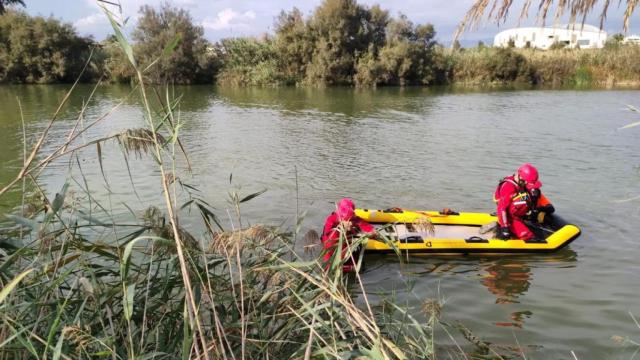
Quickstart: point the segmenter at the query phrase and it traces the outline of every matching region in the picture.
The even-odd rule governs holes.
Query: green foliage
[[[506,49],[500,50],[495,48],[469,49],[462,51],[437,51],[444,60],[443,66],[436,62],[436,67],[441,70],[452,66],[452,71],[447,77],[451,82],[472,85],[511,82],[531,83],[545,86],[582,85],[596,85],[609,87],[616,85],[632,85],[640,83],[640,63],[636,60],[640,55],[640,47],[630,46],[618,46],[601,49],[565,49],[553,51],[547,51],[536,49]]]
[[[97,55],[101,57],[105,73],[108,79],[112,82],[120,83],[129,82],[135,77],[135,72],[127,59],[125,53],[121,49],[115,38],[106,38],[101,44],[101,52]]]
[[[0,82],[27,83],[73,82],[79,75],[89,57],[93,43],[91,39],[78,36],[71,25],[63,23],[53,18],[31,17],[22,12],[9,10],[0,17]],[[85,74],[81,80],[86,81],[93,79],[99,72],[99,66],[95,61]]]
[[[386,45],[380,50],[379,60],[384,70],[384,84],[395,85],[427,85],[432,83],[434,78],[434,66],[433,51],[435,31],[432,25],[419,25],[415,26],[403,15],[399,19],[390,22]]]
[[[195,25],[188,12],[165,4],[158,9],[146,6],[141,8],[139,21],[133,33],[133,41],[125,54],[117,37],[111,36],[95,46],[92,60],[81,81],[95,81],[103,74],[112,82],[130,82],[138,79],[129,59],[134,57],[147,83],[218,83],[222,85],[258,86],[301,85],[307,86],[352,85],[361,87],[451,84],[501,84],[513,82],[551,85],[582,84],[630,84],[640,82],[639,47],[621,44],[621,34],[613,35],[602,49],[567,49],[563,43],[554,43],[549,51],[533,50],[528,42],[523,49],[515,49],[512,41],[506,49],[491,48],[480,41],[475,48],[462,49],[456,40],[450,49],[443,49],[434,41],[435,29],[430,24],[414,24],[403,14],[393,17],[381,7],[358,4],[355,0],[325,0],[306,18],[300,10],[282,11],[275,21],[273,37],[225,39],[213,45],[204,39],[202,27]],[[9,11],[0,18],[0,82],[23,83],[72,82],[88,59],[93,40],[76,36],[72,26],[51,18],[31,17],[21,12]]]
[[[203,27],[195,25],[189,13],[185,10],[172,7],[165,3],[158,11],[150,6],[144,6],[139,10],[140,15],[136,28],[133,33],[133,38],[135,42],[134,51],[142,69],[149,67],[145,74],[147,81],[154,83],[164,83],[168,82],[181,84],[200,83],[212,83],[216,70],[214,60],[215,52],[204,37]],[[167,47],[167,45],[176,45],[168,56],[161,56]]]
[[[470,84],[503,83],[512,82],[531,83],[535,81],[534,72],[527,58],[513,48],[500,48],[478,47],[474,49],[469,49],[463,52],[454,52],[446,56],[451,57],[452,67],[452,81]]]
[[[526,82],[530,81],[531,77],[531,69],[525,57],[509,48],[498,48],[488,65],[490,73],[490,78],[492,81],[511,82],[515,81]]]
[[[315,41],[314,52],[310,63],[306,69],[306,82],[313,85],[352,84],[355,64],[358,54],[367,50],[376,33],[374,29],[375,25],[369,23],[370,14],[366,8],[358,4],[353,0],[325,0],[315,11],[308,24],[308,30]]]
[[[575,71],[575,72],[572,77],[571,80],[575,85],[580,86],[590,85],[593,80],[593,77],[590,70],[583,66],[579,66]]]
[[[300,10],[296,8],[289,12],[282,11],[276,20],[275,25],[275,30],[277,35],[275,39],[275,50],[278,55],[279,69],[286,83],[291,84],[299,83],[303,81],[306,71],[306,67],[310,62],[313,55],[314,47],[314,41],[313,37],[308,30],[307,25]]]
[[[367,7],[350,0],[325,0],[306,21],[301,12],[295,8],[289,12],[282,12],[276,21],[275,27],[276,37],[271,41],[265,41],[263,46],[273,50],[268,60],[257,63],[250,48],[239,51],[248,45],[233,41],[235,51],[230,51],[229,43],[222,42],[226,53],[225,57],[224,83],[241,84],[264,83],[274,78],[271,84],[303,84],[315,86],[334,85],[355,85],[360,86],[430,84],[439,77],[435,75],[433,52],[435,32],[432,25],[415,25],[402,15],[397,19],[390,18],[389,13],[378,6]],[[259,78],[251,80],[253,74]]]
[[[614,41],[619,43],[623,41],[625,37],[624,34],[620,33],[616,33],[610,37],[610,40]]]
[[[556,41],[549,47],[549,50],[560,50],[565,48],[566,46],[566,44],[562,42]]]
[[[278,69],[278,59],[276,55],[274,42],[268,38],[263,39],[247,38],[223,39],[219,45],[220,53],[223,54],[224,67],[218,78],[219,84],[240,86],[249,85],[277,85],[281,80],[281,75]]]

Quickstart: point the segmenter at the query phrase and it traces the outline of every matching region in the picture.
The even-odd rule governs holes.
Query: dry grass
[[[414,228],[419,232],[424,232],[432,236],[436,235],[435,234],[435,227],[431,220],[427,217],[423,217],[416,219],[416,220],[413,224]]]
[[[133,129],[127,129],[119,133],[114,136],[117,141],[128,154],[133,153],[140,157],[141,157],[152,152],[156,144],[166,144],[165,138],[160,134],[149,129],[141,128],[137,128]]]
[[[251,243],[254,245],[267,247],[273,243],[277,236],[273,230],[261,225],[254,225],[248,228],[233,231],[221,232],[215,233],[209,247],[209,251],[221,253],[235,249],[242,250],[247,243],[247,239],[252,239]]]
[[[547,86],[582,85],[607,87],[640,85],[640,63],[636,60],[640,58],[640,46],[630,45],[609,44],[605,49],[563,49],[546,51],[534,49],[504,49],[484,47],[466,49],[457,51],[449,50],[441,50],[452,64],[451,82],[455,84],[477,85],[513,83],[531,84]]]

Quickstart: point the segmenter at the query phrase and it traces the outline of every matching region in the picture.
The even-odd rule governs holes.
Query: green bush
[[[571,80],[575,85],[580,86],[590,85],[593,81],[593,77],[590,70],[583,66],[579,66],[575,71],[571,79]]]
[[[223,67],[221,72],[218,77],[218,83],[225,85],[233,85],[237,86],[254,85],[277,85],[283,80],[278,69],[278,60],[273,41],[268,38],[263,39],[247,38],[223,39],[218,46],[223,59]]]
[[[197,83],[212,83],[217,71],[214,53],[210,49],[210,45],[204,37],[204,31],[202,27],[194,24],[190,15],[187,11],[164,4],[158,11],[149,6],[143,6],[140,10],[140,17],[133,35],[133,39],[136,43],[134,50],[142,65],[148,65],[158,60],[145,74],[148,82],[157,83],[163,83],[167,82],[184,84]],[[175,40],[179,38],[177,45],[170,55],[160,58],[165,48]]]
[[[535,81],[534,70],[526,57],[516,50],[511,48],[491,48],[483,46],[463,51],[455,51],[450,54],[448,60],[451,64],[450,81],[469,84],[504,83],[510,82],[531,83]]]
[[[492,81],[511,82],[532,82],[532,70],[526,58],[522,55],[514,51],[510,48],[499,48],[495,51],[495,55],[490,58],[489,64],[490,78]]]
[[[63,23],[53,18],[31,17],[22,12],[11,10],[0,16],[0,82],[25,83],[73,82],[80,74],[89,57],[93,43],[92,39],[78,36],[71,25]],[[101,70],[99,64],[93,63],[84,74],[81,81],[89,81],[95,79]]]

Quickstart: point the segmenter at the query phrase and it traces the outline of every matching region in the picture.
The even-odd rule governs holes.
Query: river
[[[297,210],[306,213],[302,231],[321,226],[334,201],[344,196],[352,197],[359,207],[380,208],[438,209],[448,207],[461,211],[493,211],[492,195],[499,178],[511,174],[522,162],[532,162],[539,168],[544,191],[564,218],[580,226],[583,234],[565,250],[545,256],[465,257],[413,257],[402,267],[393,256],[372,258],[362,276],[368,292],[392,294],[420,320],[423,301],[433,298],[446,299],[442,320],[462,323],[483,339],[498,345],[523,347],[526,359],[570,359],[576,357],[580,359],[628,359],[638,347],[618,345],[611,336],[640,340],[640,330],[629,313],[640,319],[640,305],[637,294],[640,284],[640,200],[625,201],[640,195],[640,127],[619,131],[620,126],[640,120],[640,114],[627,110],[627,104],[640,106],[640,90],[470,90],[398,88],[371,90],[345,89],[220,89],[192,86],[173,89],[183,95],[179,113],[183,123],[181,136],[193,167],[193,176],[185,175],[184,181],[198,186],[226,226],[231,208],[227,192],[234,188],[246,195],[267,188],[267,192],[242,206],[245,222],[293,225]],[[67,161],[58,161],[39,176],[42,187],[53,195],[67,179],[80,179],[79,164],[96,198],[108,199],[116,214],[126,219],[129,213],[123,202],[136,212],[162,201],[152,160],[129,157],[131,177],[116,143],[103,149],[104,183],[94,147],[81,151],[71,171]],[[68,86],[0,86],[0,184],[4,185],[18,173],[22,155],[22,130],[17,98],[21,102],[28,142],[43,130]],[[138,101],[127,101],[87,134],[88,139],[143,125],[143,113]],[[56,122],[44,151],[52,149],[73,125],[92,88],[81,84]],[[131,88],[124,86],[101,86],[87,105],[83,124],[90,123],[116,104]],[[0,198],[0,210],[7,212],[20,202],[17,191]],[[441,327],[435,335],[442,347],[453,346],[453,342]]]

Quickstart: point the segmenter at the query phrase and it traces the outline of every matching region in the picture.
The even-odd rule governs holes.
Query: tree
[[[0,82],[32,83],[72,82],[80,75],[81,71],[88,59],[93,43],[92,39],[78,36],[72,26],[53,18],[31,17],[22,12],[10,10],[0,17]],[[99,72],[96,66],[90,66],[81,80],[89,80]]]
[[[611,36],[611,39],[616,42],[619,43],[623,41],[625,37],[624,34],[620,33],[618,33]]]
[[[239,86],[250,85],[275,85],[281,83],[282,77],[277,65],[278,58],[274,45],[273,40],[267,37],[263,39],[247,38],[240,38],[224,39],[220,42],[219,47],[224,59],[224,67],[217,80],[222,84]]]
[[[365,52],[369,46],[369,41],[373,35],[368,26],[368,11],[353,0],[325,0],[315,11],[309,25],[310,34],[316,41],[312,61],[306,69],[306,80],[312,84],[352,84],[357,54]]]
[[[435,32],[433,26],[429,24],[423,25],[414,25],[406,16],[401,14],[399,18],[387,20],[386,35],[386,40],[383,46],[374,51],[372,45],[364,55],[359,58],[356,68],[357,72],[355,79],[357,85],[362,86],[391,85],[424,85],[432,83],[435,79],[434,58],[434,42]]]
[[[411,84],[422,85],[430,84],[434,77],[432,68],[433,62],[433,49],[435,33],[433,26],[429,24],[423,25],[415,25],[404,15],[400,15],[398,19],[390,20],[387,30],[387,43],[380,51],[380,62],[384,71],[384,83],[392,85],[407,85]]]
[[[198,83],[207,83],[212,81],[216,72],[211,58],[214,54],[212,48],[204,37],[204,29],[200,26],[194,25],[190,14],[185,10],[172,7],[165,3],[158,11],[147,5],[140,8],[140,17],[136,28],[133,33],[133,38],[136,43],[134,48],[137,58],[144,68],[156,61],[145,74],[149,82],[157,83],[170,82],[181,84]],[[165,48],[177,39],[177,45],[169,56],[162,56]]]
[[[311,60],[313,53],[315,40],[311,34],[307,25],[303,18],[302,12],[296,8],[288,12],[282,11],[276,20],[275,25],[275,31],[276,35],[275,42],[276,51],[279,58],[279,68],[288,83],[297,83],[303,80],[306,70],[307,65]]]
[[[25,6],[23,0],[0,0],[0,15],[4,14],[6,11],[6,6],[17,4],[24,6]]]
[[[307,20],[297,8],[288,12],[282,11],[274,23],[275,37],[261,41],[254,39],[229,39],[221,41],[221,51],[224,55],[224,68],[219,78],[222,82],[232,84],[296,84],[303,83],[319,86],[340,84],[361,86],[429,84],[443,77],[436,74],[436,67],[442,65],[443,59],[435,59],[435,30],[431,24],[415,25],[403,14],[394,20],[387,11],[376,5],[370,7],[361,5],[354,0],[324,0]]]

